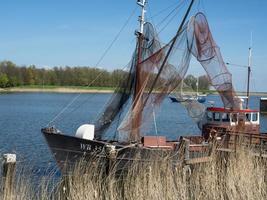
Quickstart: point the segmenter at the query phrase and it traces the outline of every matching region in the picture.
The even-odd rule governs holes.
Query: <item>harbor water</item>
[[[37,170],[52,168],[56,166],[46,143],[40,131],[40,129],[46,126],[50,123],[63,132],[70,135],[74,135],[79,126],[86,123],[93,123],[107,102],[111,94],[78,94],[56,93],[0,93],[0,154],[5,153],[16,153],[19,161],[26,165],[30,165]],[[172,103],[169,98],[166,98],[163,103],[157,114],[156,123],[157,133],[161,135],[166,135],[168,139],[175,139],[182,135],[191,135],[200,134],[198,127],[187,114],[186,110],[180,103]],[[260,97],[252,96],[250,102],[250,108],[255,109],[259,109],[259,103]],[[221,106],[220,97],[216,95],[209,95],[206,102],[211,101],[216,102],[215,106]],[[267,132],[267,116],[261,115],[261,132]],[[75,98],[77,100],[72,104],[68,104]],[[116,131],[111,129],[109,132],[113,133]],[[155,133],[155,130],[150,131]]]

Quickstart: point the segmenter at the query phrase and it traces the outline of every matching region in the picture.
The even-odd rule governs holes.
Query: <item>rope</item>
[[[135,7],[135,9],[131,12],[130,16],[129,16],[124,24],[110,44],[99,59],[95,65],[97,67],[104,58],[108,52],[112,47],[117,40],[124,29],[128,24],[130,20],[133,16],[135,13],[137,9],[137,7]],[[80,97],[82,93],[80,91],[74,98],[54,117],[47,125],[48,126],[56,121],[56,119],[64,113],[67,109],[68,108]],[[85,87],[90,87],[104,72],[103,70],[102,72],[100,72],[94,80]]]

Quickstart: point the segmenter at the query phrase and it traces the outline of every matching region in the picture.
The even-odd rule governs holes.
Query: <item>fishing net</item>
[[[235,109],[239,107],[239,100],[234,98],[236,97],[232,84],[232,78],[223,61],[220,51],[212,37],[206,18],[201,12],[191,18],[189,22],[185,23],[172,40],[161,48],[157,35],[152,25],[148,23],[145,25],[143,37],[139,42],[142,53],[141,58],[138,59],[137,47],[132,59],[131,66],[126,79],[122,81],[121,86],[112,97],[103,113],[96,122],[97,137],[100,137],[116,118],[120,117],[122,111],[125,107],[127,101],[130,105],[127,113],[118,127],[120,138],[129,141],[138,141],[150,124],[153,117],[154,110],[158,108],[163,100],[168,95],[178,87],[185,75],[188,69],[190,63],[191,55],[194,55],[206,71],[211,84],[219,93],[221,97],[225,107],[231,108]],[[193,101],[186,101],[184,104],[187,109],[189,114],[197,119],[199,119],[203,113],[203,108]]]
[[[176,100],[186,108],[188,116],[198,125],[199,129],[202,129],[201,123],[205,114],[206,108],[206,106],[202,103],[199,102],[199,97],[197,93],[193,90],[193,88],[186,84],[182,82],[176,89],[171,92],[171,96],[174,97],[175,97]],[[186,91],[186,93],[184,92],[182,91]]]
[[[119,121],[125,108],[127,107],[127,102],[128,104],[131,99],[132,101],[135,88],[137,75],[136,73],[137,59],[138,55],[137,54],[138,45],[132,57],[131,61],[128,65],[127,70],[126,70],[122,80],[121,80],[119,85],[110,99],[107,104],[104,111],[99,115],[95,123],[95,136],[98,140],[111,125],[115,121]],[[146,59],[161,48],[161,46],[157,36],[156,32],[151,24],[147,22],[144,26],[143,40],[142,45],[142,60]]]
[[[124,138],[128,136],[130,141],[137,141],[140,137],[149,127],[151,123],[153,110],[158,108],[160,104],[164,99],[173,89],[177,87],[186,73],[189,65],[191,55],[189,51],[183,51],[187,48],[186,31],[186,25],[180,33],[178,38],[173,40],[155,53],[143,61],[137,66],[140,70],[139,77],[143,87],[140,87],[139,92],[133,103],[126,116],[118,128],[119,132]],[[166,59],[166,54],[169,54],[168,61]]]
[[[232,84],[232,75],[228,70],[223,59],[219,48],[214,41],[207,22],[205,15],[202,13],[197,13],[194,18],[191,19],[188,28],[188,34],[193,36],[193,41],[194,39],[193,45],[191,49],[191,52],[197,59],[206,71],[208,77],[211,84],[216,90],[220,95],[225,107],[228,108],[239,109],[241,103],[240,99],[236,98],[236,94]]]

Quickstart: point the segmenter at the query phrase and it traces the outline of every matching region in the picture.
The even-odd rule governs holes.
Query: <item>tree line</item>
[[[39,85],[48,86],[86,86],[90,85],[92,87],[117,87],[121,79],[125,76],[127,72],[117,69],[112,71],[108,71],[103,69],[87,67],[79,67],[81,66],[73,67],[66,66],[64,67],[42,68],[38,68],[34,65],[26,66],[18,66],[10,61],[4,61],[0,63],[0,88],[23,86]],[[206,76],[199,76],[199,90],[208,90],[210,85]],[[188,75],[185,79],[185,83],[190,86],[194,89],[196,89],[196,83],[197,78],[192,75]]]

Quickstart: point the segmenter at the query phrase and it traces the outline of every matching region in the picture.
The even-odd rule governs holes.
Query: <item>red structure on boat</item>
[[[221,134],[234,132],[235,133],[241,133],[260,134],[260,129],[259,120],[260,116],[258,110],[244,109],[238,110],[234,110],[225,108],[213,107],[209,107],[208,109],[207,107],[206,118],[206,122],[203,126],[202,132],[202,136],[207,140],[212,137],[217,136],[219,137],[223,135]]]

